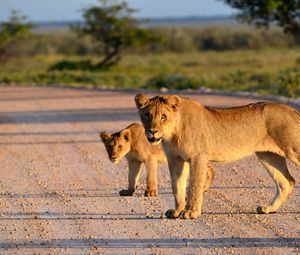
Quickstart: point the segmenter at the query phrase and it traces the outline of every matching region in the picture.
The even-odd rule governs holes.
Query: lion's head
[[[158,96],[150,99],[146,96],[142,94],[137,94],[135,98],[135,102],[145,129],[146,134],[148,141],[154,144],[159,144],[163,138],[168,139],[172,134],[176,125],[178,118],[177,114],[181,103],[181,99],[176,95],[164,96]]]
[[[130,141],[131,139],[131,134],[130,130],[126,129],[125,129],[120,132],[112,134],[110,134],[106,132],[101,132],[100,135],[101,139],[105,146],[110,160],[114,163],[118,164],[122,158],[126,156],[126,154],[130,151],[131,147]]]

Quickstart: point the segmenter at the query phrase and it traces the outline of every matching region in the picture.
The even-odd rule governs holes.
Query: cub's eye
[[[120,144],[118,147],[118,151],[119,151],[123,148],[122,147]]]
[[[167,117],[164,113],[161,117],[161,120],[166,120],[167,118]]]

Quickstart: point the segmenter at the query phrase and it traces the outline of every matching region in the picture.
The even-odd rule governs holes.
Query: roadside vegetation
[[[274,48],[272,49],[245,50],[188,52],[178,53],[170,52],[141,54],[133,53],[127,53],[118,65],[105,70],[52,70],[56,63],[67,60],[71,63],[88,61],[97,62],[97,56],[83,56],[55,54],[30,56],[14,59],[2,65],[0,72],[0,83],[32,85],[68,85],[78,87],[82,86],[93,87],[138,88],[158,89],[162,88],[175,89],[197,89],[203,87],[217,90],[236,91],[250,91],[262,94],[270,94],[300,97],[300,48],[294,48]]]
[[[74,25],[70,31],[53,31],[46,33],[33,33],[29,31],[31,24],[25,22],[23,30],[19,19],[14,12],[13,20],[15,27],[11,27],[9,23],[1,23],[6,25],[6,37],[10,36],[2,45],[1,52],[2,56],[0,66],[0,84],[35,85],[41,86],[54,85],[81,87],[136,88],[157,89],[165,88],[170,89],[197,89],[201,88],[230,91],[249,91],[264,94],[284,95],[290,97],[300,97],[300,46],[298,38],[284,33],[281,29],[274,27],[270,29],[240,26],[206,27],[144,27],[139,30],[137,20],[127,18],[122,16],[121,22],[127,22],[130,36],[125,38],[117,20],[115,30],[109,32],[110,37],[104,37],[107,33],[103,30],[88,32],[92,24],[88,26]],[[115,17],[107,16],[110,12],[104,13],[103,8],[93,7],[91,12],[98,17],[94,12],[100,12],[103,20],[110,20]],[[131,10],[126,4],[118,7],[121,11],[123,7],[131,14]],[[22,33],[8,33],[17,27]],[[91,8],[83,12],[90,14]],[[97,37],[100,32],[101,36]]]

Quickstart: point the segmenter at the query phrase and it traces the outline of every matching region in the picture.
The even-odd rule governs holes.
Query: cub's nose
[[[117,156],[112,156],[112,158],[111,156],[112,160],[116,160],[117,158]]]
[[[150,133],[153,135],[159,131],[158,129],[150,129]]]

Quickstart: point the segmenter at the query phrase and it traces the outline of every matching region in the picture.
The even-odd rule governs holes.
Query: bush
[[[149,78],[144,84],[143,88],[150,89],[158,89],[165,88],[173,90],[192,89],[198,89],[201,87],[205,87],[211,89],[217,90],[232,91],[246,91],[257,92],[263,94],[275,94],[279,91],[277,91],[271,76],[269,73],[254,73],[241,70],[236,71],[222,74],[218,75],[212,76],[201,75],[195,78],[194,78],[180,74],[163,74]]]
[[[100,67],[96,65],[95,65],[89,60],[76,61],[62,60],[50,67],[49,70],[52,71],[59,70],[57,71],[70,70],[74,70],[91,71],[95,71],[100,69]]]
[[[284,34],[279,30],[275,29],[265,30],[257,30],[250,28],[228,27],[190,28],[182,28],[178,27],[172,28],[165,27],[163,28],[152,28],[151,33],[164,38],[161,42],[154,41],[147,46],[144,46],[139,49],[133,46],[125,50],[131,53],[154,53],[171,52],[180,53],[196,51],[204,51],[211,50],[220,51],[242,49],[284,48],[297,45],[292,39]],[[24,39],[17,40],[7,49],[8,55],[17,56],[55,55],[72,56],[98,56],[104,53],[102,44],[94,41],[89,37],[77,37],[75,33],[69,31],[63,32],[59,31],[50,33],[36,34],[32,37]]]
[[[152,77],[146,81],[146,82],[143,87],[143,88],[152,89],[158,89],[163,88],[179,90],[184,89],[196,89],[199,87],[199,83],[197,81],[190,78],[186,76],[179,74],[173,74],[171,75],[160,75]]]
[[[278,76],[278,94],[290,97],[300,97],[300,68],[293,68],[282,71]]]
[[[161,34],[165,34],[165,45],[167,50],[173,52],[179,53],[184,52],[188,52],[192,51],[196,49],[195,45],[193,41],[193,38],[186,29],[180,28],[175,28],[171,29],[165,29],[164,33]]]
[[[260,49],[270,47],[287,47],[293,43],[291,38],[288,37],[279,31],[275,29],[269,30],[259,30],[240,28],[208,28],[198,31],[194,30],[193,36],[195,44],[198,50],[215,50],[222,51],[226,50],[245,49]]]
[[[27,21],[27,17],[20,15],[17,11],[12,11],[11,15],[8,20],[4,22],[0,22],[0,56],[1,62],[6,61],[13,57],[17,57],[22,55],[22,51],[14,51],[15,45],[18,41],[22,41],[27,39],[31,37],[31,33],[32,25],[31,23]]]
[[[68,56],[72,55],[76,55],[80,56],[98,54],[101,52],[102,48],[98,43],[94,43],[90,37],[77,37],[75,33],[71,32],[55,32],[53,33],[37,34],[34,41],[31,42],[32,46],[32,50],[30,51],[30,55],[45,55],[56,54]]]

